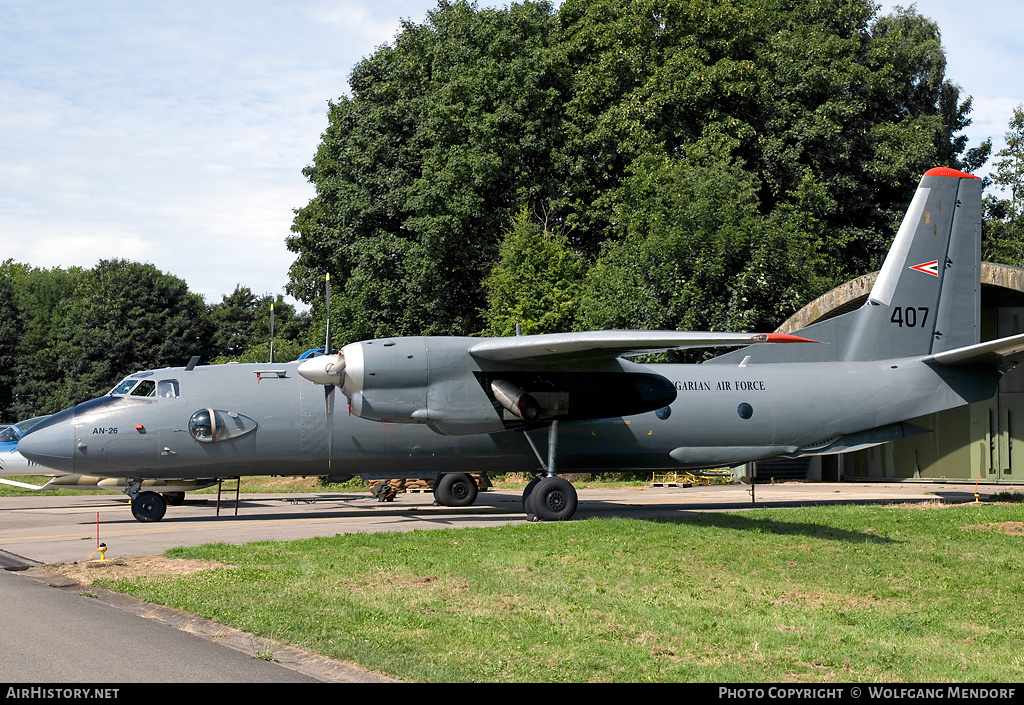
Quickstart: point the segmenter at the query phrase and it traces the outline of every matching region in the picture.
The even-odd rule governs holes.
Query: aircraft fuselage
[[[213,478],[240,475],[353,475],[397,477],[429,476],[450,472],[535,472],[540,463],[526,436],[544,453],[547,428],[445,436],[420,423],[383,423],[350,415],[345,397],[335,392],[333,412],[327,412],[324,389],[296,375],[297,363],[241,364],[157,370],[141,375],[177,393],[171,396],[104,396],[58,413],[30,433],[18,448],[31,460],[64,472],[124,478]],[[675,400],[665,408],[628,417],[563,421],[558,432],[558,470],[705,467],[736,464],[786,454],[836,438],[992,396],[997,380],[996,374],[932,367],[913,357],[904,360],[746,365],[646,365],[643,369],[661,376],[676,390]],[[214,413],[213,428],[202,426],[204,409]]]

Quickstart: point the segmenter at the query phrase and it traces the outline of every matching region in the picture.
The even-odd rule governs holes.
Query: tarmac
[[[191,495],[183,506],[169,506],[163,521],[143,524],[133,518],[126,497],[116,495],[0,497],[0,563],[31,565],[72,562],[97,558],[96,548],[100,542],[107,544],[107,557],[157,555],[173,547],[219,542],[239,544],[267,539],[286,540],[358,532],[375,532],[487,526],[526,522],[519,490],[492,490],[481,492],[474,506],[458,508],[434,506],[432,493],[400,493],[394,502],[381,503],[367,493],[283,494],[242,494],[237,507],[232,503],[217,507],[216,495]],[[854,503],[888,503],[934,501],[957,503],[975,501],[974,484],[899,482],[852,482],[830,483],[794,482],[752,486],[742,484],[681,487],[645,486],[578,490],[579,502],[574,520],[613,516],[667,519],[698,511],[739,511],[752,508]],[[980,498],[1012,488],[980,485],[977,489]]]

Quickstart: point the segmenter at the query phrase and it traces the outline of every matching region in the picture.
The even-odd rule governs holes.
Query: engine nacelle
[[[656,410],[672,403],[677,395],[673,383],[641,366],[618,359],[583,371],[564,366],[554,367],[534,366],[527,369],[513,365],[478,360],[467,352],[479,338],[406,337],[358,342],[343,347],[344,373],[339,377],[340,387],[349,400],[351,413],[366,419],[392,423],[421,423],[444,435],[488,433],[540,423],[550,419],[592,419],[625,416]]]
[[[344,346],[345,370],[342,389],[350,401],[351,413],[363,418],[390,423],[424,423],[443,435],[459,435],[502,431],[505,426],[491,399],[473,374],[476,364],[466,350],[478,340],[469,338],[450,338],[405,337],[359,342]]]

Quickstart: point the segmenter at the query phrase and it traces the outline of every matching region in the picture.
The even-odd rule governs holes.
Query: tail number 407
[[[924,327],[928,318],[929,308],[925,307],[898,307],[894,307],[890,322],[901,327]]]

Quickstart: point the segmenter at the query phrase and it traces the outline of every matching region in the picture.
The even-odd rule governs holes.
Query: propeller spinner
[[[343,387],[343,378],[345,367],[345,359],[342,353],[333,351],[330,324],[330,277],[328,272],[326,276],[325,291],[325,306],[327,313],[325,349],[325,355],[311,358],[300,364],[297,371],[301,376],[314,383],[328,387],[328,391],[334,386]]]
[[[339,353],[310,358],[300,364],[297,371],[301,376],[314,383],[326,386],[334,386],[343,387],[343,379],[345,367],[345,359],[343,354]]]

